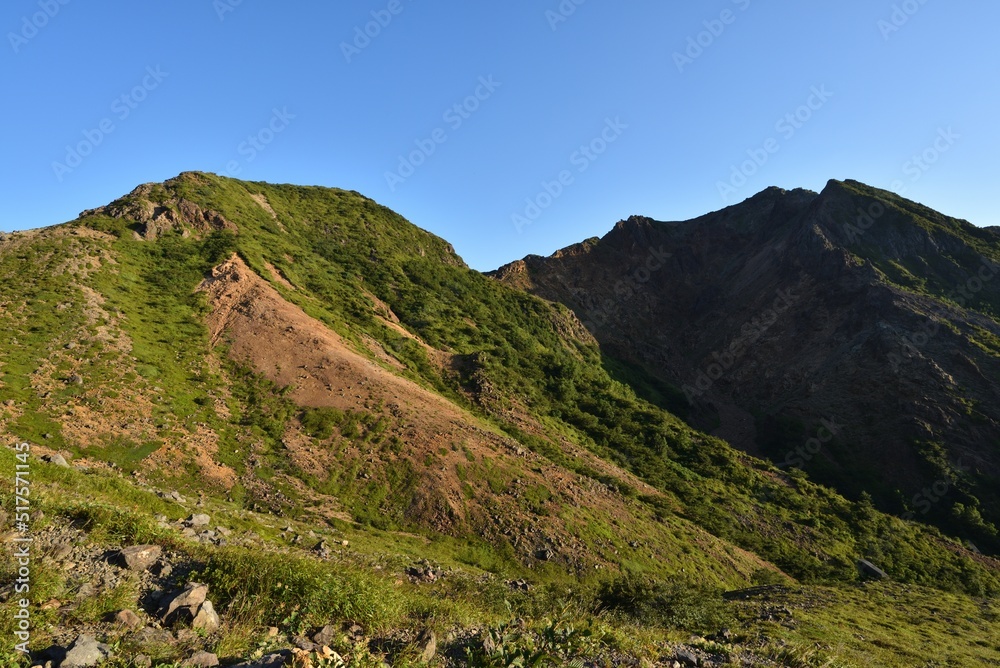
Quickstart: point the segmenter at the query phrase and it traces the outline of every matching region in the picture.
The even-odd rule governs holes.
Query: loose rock
[[[209,525],[211,520],[209,515],[202,513],[198,514],[193,514],[186,522],[189,527],[200,527]]]
[[[81,635],[73,643],[59,668],[89,668],[98,664],[111,656],[110,646],[97,642],[93,636]]]
[[[209,634],[214,632],[219,629],[221,625],[221,621],[218,615],[215,611],[211,601],[206,600],[197,610],[192,621],[192,628],[196,630],[202,630]]]
[[[240,663],[231,668],[281,668],[287,665],[291,665],[292,652],[288,650],[283,650],[279,652],[267,655],[257,660]]]
[[[131,610],[125,609],[117,612],[114,618],[115,622],[129,629],[139,629],[142,625],[142,619],[134,612]]]
[[[218,656],[215,654],[203,651],[199,651],[183,662],[181,666],[185,666],[195,668],[212,668],[220,665]]]
[[[692,651],[685,649],[678,649],[675,653],[675,660],[683,665],[692,666],[698,666],[699,662],[698,658]]]
[[[65,468],[69,468],[70,466],[66,459],[61,455],[57,453],[52,454],[44,456],[43,459],[48,462],[60,467]]]
[[[170,602],[165,612],[162,616],[165,621],[170,622],[177,612],[183,608],[196,608],[206,601],[208,590],[208,586],[203,584],[191,583],[179,594]]]
[[[140,545],[123,548],[117,555],[117,562],[124,567],[134,571],[143,571],[148,569],[155,563],[162,553],[162,547],[155,545]]]
[[[427,629],[422,633],[418,639],[418,643],[424,647],[419,660],[423,663],[430,663],[436,654],[437,644],[437,640],[436,635],[433,630]]]
[[[320,646],[331,646],[336,638],[338,633],[336,628],[331,625],[327,625],[312,636],[313,642]]]

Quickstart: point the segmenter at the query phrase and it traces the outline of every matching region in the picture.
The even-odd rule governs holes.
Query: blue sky
[[[892,190],[979,225],[1000,225],[995,202],[1000,108],[998,25],[1000,8],[995,1],[846,0],[821,2],[742,0],[696,2],[568,0],[521,2],[398,0],[266,2],[262,0],[176,0],[172,2],[53,0],[7,0],[0,11],[0,71],[4,85],[4,159],[0,165],[0,230],[25,229],[71,220],[83,209],[107,203],[142,182],[160,181],[187,170],[238,174],[239,178],[354,188],[450,241],[473,268],[487,270],[530,253],[544,254],[591,236],[602,235],[618,220],[637,213],[668,221],[689,218],[743,199],[770,185],[821,189],[829,178],[852,178]]]

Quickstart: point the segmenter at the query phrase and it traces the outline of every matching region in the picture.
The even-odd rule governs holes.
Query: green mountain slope
[[[823,586],[830,608],[860,582],[857,559],[870,559],[897,583],[952,592],[956,602],[1000,592],[999,564],[930,528],[881,514],[867,501],[851,502],[797,472],[787,473],[690,427],[667,409],[678,407],[676,392],[641,369],[612,361],[569,309],[469,270],[448,244],[355,192],[253,183],[188,172],[163,184],[151,184],[63,226],[10,235],[0,243],[0,321],[11,336],[0,344],[0,427],[9,442],[31,441],[39,453],[61,452],[90,473],[46,474],[42,501],[55,523],[72,520],[105,545],[158,541],[187,556],[219,595],[223,618],[299,632],[295,624],[249,601],[271,599],[290,576],[264,566],[252,592],[238,570],[257,568],[251,555],[186,543],[184,536],[158,529],[152,514],[181,519],[176,508],[151,495],[175,490],[204,504],[274,549],[303,550],[266,527],[271,517],[332,541],[338,533],[350,532],[350,577],[382,588],[374,563],[390,582],[406,559],[430,558],[462,572],[441,593],[466,601],[454,609],[416,589],[381,595],[395,602],[364,617],[375,627],[410,629],[438,616],[457,627],[501,621],[505,595],[540,623],[560,606],[557,590],[569,586],[576,624],[602,610],[606,622],[643,640],[620,650],[642,656],[672,629],[714,633],[715,608],[696,606],[698,615],[681,616],[683,593],[777,581]],[[448,589],[479,576],[523,579],[552,595],[497,594],[491,602]],[[361,613],[303,601],[300,625],[364,618]],[[319,586],[325,562],[303,554],[301,563],[302,587]],[[227,626],[233,655],[250,650],[252,632]],[[125,497],[121,517],[100,509]],[[46,613],[54,623],[70,624],[59,611]],[[136,531],[114,529],[124,520]],[[655,612],[635,618],[649,604]]]

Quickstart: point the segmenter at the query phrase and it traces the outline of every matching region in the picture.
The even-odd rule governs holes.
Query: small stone
[[[231,668],[281,668],[291,665],[292,652],[288,650],[283,650],[276,653],[273,653],[256,660],[240,663]]]
[[[280,631],[277,627],[272,627],[267,628],[266,636],[269,640],[275,638],[279,635]]]
[[[694,666],[698,666],[698,660],[697,656],[687,649],[680,649],[675,652],[675,659],[683,665]]]
[[[418,637],[418,643],[423,647],[419,661],[422,663],[430,663],[436,654],[437,644],[436,635],[433,630],[427,629]]]
[[[868,577],[874,579],[882,580],[889,579],[889,575],[870,561],[862,559],[857,561],[857,566],[862,576]]]
[[[140,654],[135,656],[132,660],[133,663],[136,668],[151,668],[152,664],[152,659],[146,655]]]
[[[65,658],[60,665],[60,668],[89,668],[98,664],[111,656],[110,646],[97,642],[93,636],[81,634],[74,642],[67,653]]]
[[[159,558],[162,552],[162,548],[157,545],[140,545],[123,548],[117,555],[117,562],[124,567],[130,570],[137,571],[144,571],[150,568]]]
[[[297,637],[292,639],[293,644],[300,650],[308,652],[314,651],[320,648],[318,645],[303,637]]]
[[[331,625],[327,625],[312,636],[313,642],[320,646],[332,646],[333,643],[337,636],[337,629]]]
[[[211,601],[206,600],[202,603],[194,617],[192,624],[192,629],[204,631],[209,634],[213,633],[219,629],[221,625],[221,621],[218,615],[215,611]]]
[[[89,598],[94,596],[96,592],[95,588],[93,584],[89,582],[85,582],[85,583],[81,585],[76,594],[75,597],[78,600]]]
[[[193,527],[200,527],[209,525],[211,520],[209,515],[202,513],[197,514],[193,514],[187,521],[188,526]]]
[[[203,584],[190,583],[182,592],[172,599],[163,615],[164,620],[169,622],[174,614],[182,608],[196,608],[206,601],[208,590],[208,586]]]
[[[114,618],[115,622],[129,629],[139,629],[142,625],[142,620],[136,613],[129,609],[125,609],[117,612]]]
[[[199,651],[183,662],[182,666],[197,668],[212,668],[220,665],[218,655],[203,651]]]
[[[57,466],[64,468],[69,468],[70,466],[66,459],[61,455],[57,453],[53,453],[55,454],[45,456],[44,460]]]

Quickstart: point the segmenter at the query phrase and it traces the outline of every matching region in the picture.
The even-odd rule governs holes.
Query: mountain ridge
[[[845,436],[881,443],[914,478],[890,475],[890,484],[905,482],[902,494],[839,483],[851,495],[873,490],[885,506],[902,513],[911,494],[945,476],[954,484],[954,476],[940,460],[933,473],[916,474],[918,455],[889,435],[905,426],[886,428],[884,442],[870,427],[860,428],[865,411],[854,405],[846,388],[811,404],[769,385],[767,368],[786,366],[785,377],[802,397],[816,391],[815,381],[843,374],[830,365],[833,359],[851,359],[850,349],[875,346],[873,354],[862,360],[873,379],[879,376],[873,357],[881,357],[887,383],[944,382],[959,371],[943,376],[933,371],[951,356],[940,343],[956,326],[934,325],[929,337],[921,317],[931,311],[966,323],[966,331],[995,337],[997,292],[992,281],[999,267],[1000,249],[987,231],[855,181],[831,181],[820,194],[771,188],[739,204],[683,223],[661,223],[637,216],[617,224],[605,237],[587,246],[586,260],[561,254],[502,266],[494,276],[574,309],[606,347],[656,349],[630,355],[685,391],[687,398],[696,402],[710,389],[725,388],[708,409],[725,412],[735,424],[752,418],[756,426],[774,432],[788,413],[817,425],[820,419],[846,414],[854,428]],[[749,361],[762,371],[745,371],[739,366],[702,386],[713,355],[737,337],[726,321],[747,322],[760,307],[744,308],[745,304],[792,281],[793,275],[804,270],[815,280],[817,288],[798,309],[799,326],[790,321],[770,331],[772,351]],[[991,413],[984,423],[966,425],[948,436],[955,445],[946,448],[952,461],[975,452],[981,481],[953,502],[967,504],[975,494],[995,521],[999,509],[988,481],[996,479],[997,461],[997,416]],[[996,370],[991,353],[971,360],[986,345],[966,333],[952,348],[963,351],[959,364],[973,367],[965,382],[977,387],[979,407],[990,404],[998,389],[978,368],[984,364]],[[810,439],[808,424],[794,436],[770,433],[760,438],[737,427],[725,431],[741,447],[782,460],[782,451],[797,450]],[[625,275],[642,258],[638,248],[657,245],[675,257],[647,283],[624,285],[609,276],[616,271]],[[907,380],[905,371],[928,344],[941,359],[924,361],[923,374]],[[679,322],[666,341],[648,335],[662,320]],[[625,311],[601,286],[615,286],[634,311]],[[895,407],[892,396],[886,395],[872,412],[890,415]],[[958,410],[935,428],[946,431],[964,418]],[[930,403],[941,407],[956,403],[941,390]],[[886,467],[891,457],[878,464],[869,457],[868,471]],[[797,346],[799,370],[786,368]],[[706,429],[712,418],[704,415],[693,423]],[[634,312],[660,309],[655,316],[635,316]],[[829,348],[838,339],[848,352]],[[657,359],[655,350],[672,357],[669,361]],[[799,408],[790,412],[782,405],[799,403]],[[658,295],[671,292],[671,304]],[[979,539],[993,538],[992,529]],[[835,485],[835,475],[823,479]],[[932,427],[925,435],[937,438]]]

